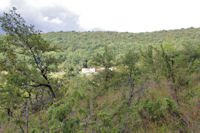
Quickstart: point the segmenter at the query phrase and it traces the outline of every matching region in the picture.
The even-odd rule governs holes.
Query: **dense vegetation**
[[[200,29],[193,28],[177,30],[135,34],[131,33],[103,32],[59,32],[42,34],[31,25],[27,25],[22,17],[14,9],[0,17],[1,29],[7,34],[0,36],[0,110],[1,132],[28,132],[37,133],[41,132],[60,133],[82,132],[97,133],[116,133],[145,132],[200,132]],[[106,68],[96,74],[84,75],[78,72],[84,67]],[[116,69],[111,71],[111,66]]]

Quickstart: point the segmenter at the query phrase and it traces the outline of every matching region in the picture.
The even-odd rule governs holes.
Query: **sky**
[[[176,29],[194,27],[200,27],[200,0],[0,0],[0,14],[7,11],[13,7],[13,6],[17,8],[19,13],[23,16],[27,23],[31,23],[37,28],[44,32],[59,31],[108,31],[127,32],[147,32],[163,30]]]

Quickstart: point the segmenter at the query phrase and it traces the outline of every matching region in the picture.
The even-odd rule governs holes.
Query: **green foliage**
[[[91,83],[94,87],[95,91],[99,91],[98,92],[103,94],[103,93],[110,88],[113,84],[112,80],[114,76],[114,72],[112,70],[111,72],[111,67],[115,66],[114,65],[114,57],[112,51],[113,50],[110,50],[106,45],[104,48],[104,52],[102,54],[98,53],[97,54],[94,58],[93,61],[95,66],[100,67],[101,67],[98,74],[94,78],[92,82]],[[100,89],[101,88],[103,89]]]
[[[26,24],[24,19],[18,14],[15,8],[9,12],[0,17],[1,27],[7,34],[0,36],[0,120],[3,125],[5,132],[58,132],[65,133],[76,132],[81,133],[85,132],[114,133],[120,132],[124,133],[131,132],[199,132],[200,116],[199,112],[200,80],[200,44],[199,38],[200,34],[199,29],[193,28],[169,31],[163,31],[148,33],[139,33],[93,32],[54,32],[43,34],[33,28],[34,26]],[[88,75],[80,74],[82,67],[88,68],[93,67],[97,69],[96,73]],[[15,123],[15,129],[9,127]]]
[[[113,66],[113,62],[112,62],[114,58],[113,55],[112,51],[110,49],[109,50],[107,46],[104,46],[104,52],[102,54],[98,53],[93,60],[94,60],[94,65],[97,66],[102,66],[106,69],[108,69]]]
[[[68,103],[66,104],[62,104],[59,106],[51,105],[54,107],[50,107],[49,110],[49,114],[50,116],[49,125],[51,128],[51,132],[55,132],[53,131],[66,133],[69,132],[75,132],[76,128],[76,125],[79,124],[79,120],[78,119],[74,119],[70,118],[70,116],[72,112],[72,103]]]

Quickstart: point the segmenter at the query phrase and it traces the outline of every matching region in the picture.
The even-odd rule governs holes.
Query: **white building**
[[[95,70],[95,68],[82,68],[82,69],[81,73],[85,74],[89,74],[97,72]]]
[[[94,74],[104,70],[106,69],[102,67],[103,68],[97,68],[99,69],[93,68],[82,68],[81,73],[84,74]],[[108,68],[112,71],[117,69],[114,67]]]

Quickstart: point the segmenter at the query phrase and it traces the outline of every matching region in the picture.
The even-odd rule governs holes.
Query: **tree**
[[[94,60],[94,65],[102,67],[103,71],[100,71],[98,75],[97,77],[96,75],[97,82],[102,81],[99,87],[101,86],[104,88],[102,89],[108,90],[109,87],[111,83],[111,80],[113,76],[113,71],[111,71],[111,67],[115,66],[114,65],[114,61],[113,63],[114,59],[113,52],[106,46],[104,46],[104,51],[101,55],[101,53],[99,53],[95,56],[93,60]]]
[[[27,112],[29,104],[33,108],[34,108],[33,104],[37,105],[38,103],[42,105],[44,103],[41,101],[43,97],[48,95],[51,97],[51,101],[56,98],[56,94],[55,89],[56,85],[51,83],[54,82],[50,76],[51,69],[49,66],[55,63],[55,59],[48,53],[57,50],[56,47],[52,46],[46,41],[41,37],[41,32],[34,29],[34,25],[27,25],[24,19],[17,12],[15,7],[7,13],[6,12],[0,17],[1,29],[7,34],[0,42],[0,54],[2,55],[0,60],[1,64],[1,71],[7,72],[3,76],[5,81],[0,83],[0,98],[1,96],[0,108],[7,110],[8,117],[12,118],[16,125],[20,125],[19,126],[22,132],[24,132],[23,126],[26,122],[26,127],[28,132],[28,112],[25,116],[22,112]],[[46,87],[49,90],[44,91]]]
[[[129,99],[127,103],[129,107],[131,105],[134,94],[134,90],[136,83],[136,82],[139,72],[137,65],[137,64],[139,60],[139,56],[137,52],[133,50],[131,50],[126,53],[124,58],[123,59],[122,63],[125,68],[126,72],[123,73],[126,73],[126,78],[128,81],[128,85],[130,86]]]
[[[6,69],[4,70],[8,71],[11,75],[11,70],[13,70],[13,74],[17,72],[26,80],[23,80],[20,86],[23,88],[26,87],[30,88],[35,88],[44,87],[48,88],[51,94],[52,98],[56,97],[53,87],[50,82],[50,79],[48,75],[51,72],[48,68],[49,65],[53,63],[53,59],[50,57],[45,56],[46,51],[47,52],[54,51],[54,47],[51,47],[50,44],[41,37],[40,31],[35,30],[33,25],[27,25],[24,19],[16,12],[16,8],[14,8],[8,13],[4,13],[2,17],[0,17],[1,26],[2,30],[6,33],[7,36],[3,45],[4,51],[3,53],[6,57],[5,63]]]
[[[0,108],[6,110],[8,116],[10,120],[11,117],[15,124],[19,126],[22,132],[26,131],[22,127],[26,126],[27,133],[29,129],[28,112],[29,105],[31,105],[31,109],[37,110],[37,106],[41,106],[47,101],[53,102],[53,99],[56,98],[56,92],[55,87],[57,87],[56,80],[53,80],[50,76],[51,70],[52,70],[50,66],[55,65],[56,62],[54,57],[52,57],[50,53],[59,49],[51,45],[41,37],[41,32],[35,29],[33,25],[28,25],[22,17],[17,12],[15,7],[7,13],[5,12],[0,18],[1,28],[6,34],[0,42],[0,54],[2,55],[0,60],[1,64],[1,70],[7,73],[3,75],[4,81],[0,83],[0,96],[1,100],[0,104]]]

